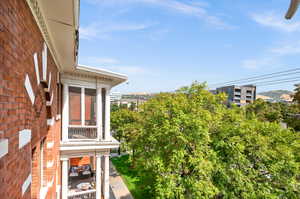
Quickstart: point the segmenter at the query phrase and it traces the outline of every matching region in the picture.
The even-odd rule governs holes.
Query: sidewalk
[[[110,162],[110,183],[111,191],[112,191],[115,198],[116,199],[133,199],[133,198],[127,187],[123,181],[122,177],[118,174],[111,161]]]

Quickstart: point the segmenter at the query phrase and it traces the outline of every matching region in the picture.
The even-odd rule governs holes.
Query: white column
[[[97,128],[97,139],[100,141],[101,140],[103,136],[101,135],[103,134],[102,129],[102,88],[97,88],[97,97],[96,108],[96,112],[97,116],[96,114]]]
[[[84,126],[85,126],[85,88],[81,88],[81,125]]]
[[[63,102],[62,119],[62,141],[65,142],[68,140],[68,133],[69,115],[69,88],[68,84],[64,84],[63,87]]]
[[[62,179],[62,199],[67,199],[68,195],[68,160],[69,162],[68,158],[64,158],[60,160],[62,160],[62,175],[61,173]]]
[[[96,199],[101,199],[101,188],[102,184],[101,180],[102,182],[101,173],[101,156],[102,155],[98,154],[96,156]]]
[[[104,156],[104,192],[103,196],[104,194],[104,199],[109,199],[109,192],[110,194],[109,189],[109,155],[107,154],[105,155]]]
[[[106,88],[105,106],[105,139],[106,141],[110,141],[111,140],[110,133],[110,89],[108,88]]]

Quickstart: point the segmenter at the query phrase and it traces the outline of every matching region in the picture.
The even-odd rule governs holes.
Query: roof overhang
[[[128,80],[128,78],[126,75],[118,73],[113,72],[108,70],[102,69],[96,67],[81,65],[77,65],[75,71],[75,72],[86,75],[91,76],[97,78],[103,78],[112,80],[111,86],[115,86],[124,82]]]
[[[61,71],[68,69],[74,69],[77,64],[78,44],[79,13],[79,0],[27,0],[27,2],[41,31],[47,45],[57,65]]]

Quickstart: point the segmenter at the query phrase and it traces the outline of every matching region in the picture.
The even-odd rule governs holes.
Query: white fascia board
[[[33,104],[34,104],[35,98],[35,97],[30,81],[29,76],[26,74],[24,85],[30,99],[32,103]]]
[[[31,183],[32,179],[32,177],[30,173],[29,175],[25,181],[24,182],[22,186],[22,197],[24,194],[27,190]]]
[[[34,58],[34,62],[36,74],[37,79],[37,83],[39,86],[40,82],[40,76],[39,72],[38,59],[38,54],[36,53],[35,52],[33,56]]]
[[[31,139],[31,130],[27,129],[23,129],[25,130],[19,131],[19,149],[20,149],[29,143],[30,143]]]
[[[1,158],[7,154],[8,152],[8,139],[0,139],[0,158]]]
[[[129,78],[126,75],[119,73],[114,72],[107,70],[94,67],[82,65],[78,65],[77,64],[76,69],[84,71],[96,73],[102,75],[111,76],[109,77],[120,79],[124,81],[125,81]]]

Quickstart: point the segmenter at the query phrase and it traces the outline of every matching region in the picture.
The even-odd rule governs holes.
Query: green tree
[[[283,129],[277,124],[258,120],[254,114],[251,118],[246,117],[244,109],[237,108],[227,109],[223,104],[225,95],[213,95],[205,89],[204,85],[195,83],[190,87],[186,87],[174,93],[163,93],[150,100],[143,105],[139,113],[141,118],[139,135],[136,141],[137,163],[146,188],[149,192],[149,197],[158,198],[262,198],[299,198],[299,179],[297,180],[299,173],[299,134],[289,130]],[[271,120],[277,120],[278,116],[270,116]]]
[[[111,128],[113,132],[113,136],[116,137],[119,142],[121,142],[121,146],[119,150],[119,155],[121,151],[121,147],[122,147],[125,151],[129,150],[133,150],[135,143],[132,141],[137,137],[139,122],[139,114],[126,108],[127,109],[123,108],[111,113]]]
[[[273,104],[259,101],[245,109],[236,107],[229,109],[223,104],[227,97],[223,94],[214,95],[207,91],[204,84],[193,83],[190,87],[185,87],[173,93],[161,93],[142,105],[137,112],[126,109],[122,109],[112,113],[112,128],[118,139],[122,142],[122,146],[131,151],[132,164],[138,171],[143,183],[143,188],[148,194],[147,198],[168,199],[179,199],[184,198],[188,199],[217,198],[223,199],[284,198],[300,198],[300,134],[289,129],[280,128],[279,122],[287,117],[294,107],[281,103]]]

